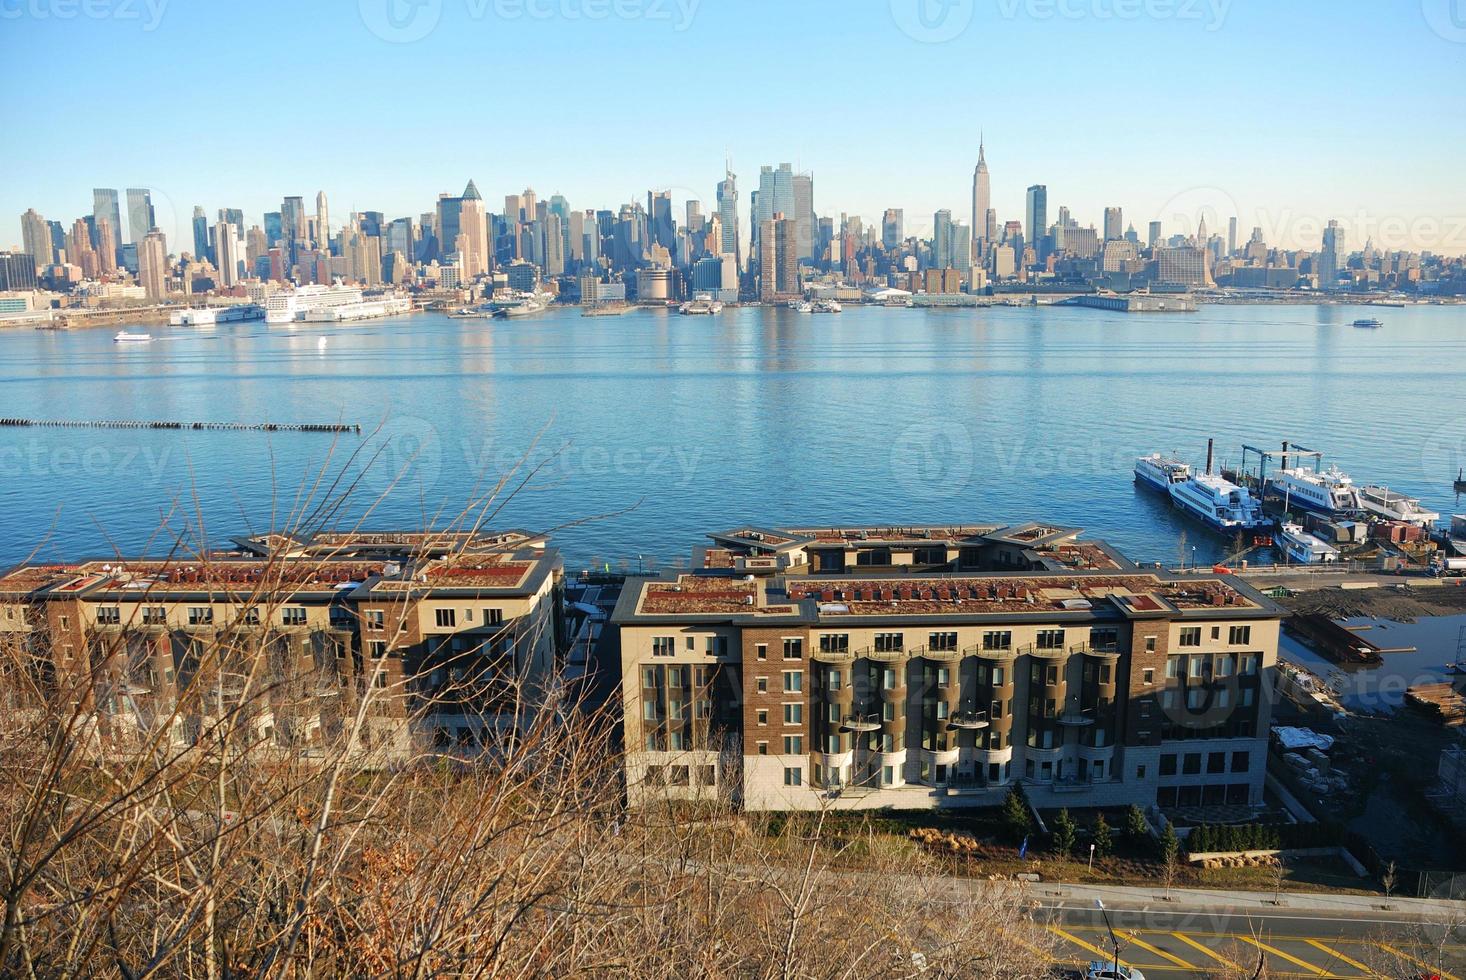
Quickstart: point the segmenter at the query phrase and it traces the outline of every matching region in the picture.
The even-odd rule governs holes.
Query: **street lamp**
[[[1096,908],[1101,911],[1107,930],[1109,934],[1114,952],[1114,973],[1116,977],[1120,977],[1120,944],[1115,934],[1103,901],[1096,897],[1095,902]]]

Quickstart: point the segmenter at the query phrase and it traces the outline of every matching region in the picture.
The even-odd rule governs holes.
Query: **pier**
[[[327,423],[254,423],[198,421],[194,422],[173,421],[111,420],[38,420],[19,418],[0,418],[0,427],[33,427],[87,429],[127,429],[244,431],[358,434],[362,431],[361,424]]]
[[[1334,662],[1344,664],[1379,664],[1384,651],[1377,645],[1358,636],[1354,632],[1322,615],[1309,614],[1291,616],[1283,625],[1296,635],[1310,642],[1323,655]]]

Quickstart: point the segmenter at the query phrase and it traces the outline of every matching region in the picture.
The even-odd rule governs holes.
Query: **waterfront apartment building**
[[[549,695],[564,645],[562,561],[542,537],[518,531],[499,533],[321,533],[303,538],[275,534],[236,540],[234,549],[192,558],[21,565],[0,577],[0,643],[13,644],[43,666],[55,696],[81,705],[99,747],[123,751],[151,736],[180,747],[197,739],[227,712],[239,712],[263,741],[285,753],[317,754],[346,737],[349,751],[393,761],[431,750],[471,753],[496,729],[523,722]],[[353,721],[365,701],[365,725],[353,734]]]
[[[1080,540],[1078,530],[1032,524],[1017,526],[796,529],[742,528],[711,535],[713,545],[694,551],[693,571],[630,580],[612,617],[619,631],[628,793],[634,802],[657,796],[731,799],[750,809],[994,806],[1019,781],[1038,806],[1191,806],[1260,804],[1262,798],[1271,688],[1282,608],[1231,575],[1171,575],[1139,568],[1101,543]]]

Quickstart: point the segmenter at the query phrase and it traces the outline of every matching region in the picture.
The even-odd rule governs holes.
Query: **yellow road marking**
[[[1384,943],[1377,943],[1378,948],[1404,961],[1424,969],[1432,973],[1437,973],[1444,980],[1459,980],[1459,978],[1395,947]]]
[[[1204,945],[1193,940],[1186,935],[1179,932],[1172,932],[1172,936],[1226,966],[1233,969],[1242,970],[1242,967]]]
[[[1146,942],[1134,934],[1126,931],[1117,931],[1117,935],[1142,948],[1182,968],[1195,972],[1200,968],[1156,946]]]
[[[1318,940],[1310,939],[1306,943],[1312,946],[1370,977],[1379,977],[1378,973],[1365,965]]]
[[[1114,950],[1107,951],[1082,939],[1075,935],[1055,925],[1049,925],[1044,928],[1052,933],[1069,942],[1095,954],[1104,962],[1113,962],[1114,956]],[[1119,962],[1123,966],[1132,965],[1122,957]]]
[[[1317,976],[1327,976],[1327,971],[1324,970],[1274,947],[1248,936],[1236,936],[1240,941],[1251,944],[1262,950],[1310,971]]]

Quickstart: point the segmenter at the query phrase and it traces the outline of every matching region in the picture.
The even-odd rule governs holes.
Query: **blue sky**
[[[909,231],[925,229],[938,207],[967,215],[979,130],[985,131],[999,220],[1021,219],[1025,186],[1047,183],[1051,215],[1067,204],[1082,223],[1101,223],[1103,206],[1117,204],[1138,228],[1160,216],[1171,233],[1200,213],[1238,213],[1244,234],[1260,223],[1272,243],[1317,246],[1317,225],[1331,216],[1388,243],[1466,253],[1466,109],[1466,0],[521,0],[0,0],[0,63],[10,84],[0,197],[0,243],[19,242],[19,214],[29,206],[66,223],[91,209],[91,187],[150,186],[171,247],[179,249],[193,205],[242,207],[251,225],[287,195],[327,191],[336,223],[352,209],[416,215],[473,177],[494,211],[506,192],[564,193],[574,207],[612,207],[657,186],[710,203],[728,151],[747,197],[761,165],[790,161],[815,173],[816,211],[877,219],[884,207],[904,207]]]

